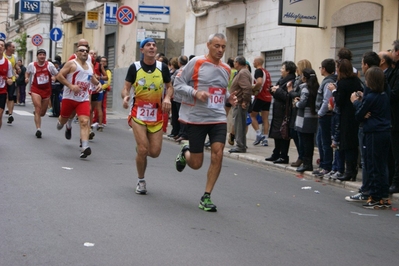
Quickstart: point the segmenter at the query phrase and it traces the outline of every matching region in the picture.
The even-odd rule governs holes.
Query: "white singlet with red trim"
[[[78,86],[82,89],[78,92],[74,92],[66,86],[64,86],[63,97],[63,99],[68,99],[79,102],[89,101],[91,78],[93,75],[93,70],[91,66],[91,64],[86,64],[88,65],[88,69],[87,70],[83,69],[81,65],[75,60],[72,61],[76,64],[76,71],[72,73],[67,74],[67,78],[68,82],[75,85],[80,85]]]

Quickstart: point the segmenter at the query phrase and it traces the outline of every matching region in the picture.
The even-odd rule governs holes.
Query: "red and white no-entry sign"
[[[32,36],[31,40],[33,45],[36,46],[40,46],[43,42],[43,38],[40,34],[36,34]]]
[[[118,8],[116,15],[118,22],[123,25],[127,25],[131,24],[134,20],[135,18],[135,14],[132,8],[128,6],[122,6]]]

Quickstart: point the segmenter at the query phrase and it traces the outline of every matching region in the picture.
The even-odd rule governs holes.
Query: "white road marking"
[[[23,116],[34,116],[33,113],[25,111],[14,110],[13,113]]]

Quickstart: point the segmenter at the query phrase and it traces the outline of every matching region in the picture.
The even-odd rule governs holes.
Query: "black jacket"
[[[295,74],[289,74],[284,78],[280,78],[280,80],[275,84],[280,86],[274,93],[272,93],[274,99],[272,113],[272,119],[270,127],[269,137],[276,139],[283,139],[280,132],[280,128],[286,113],[286,104],[288,104],[288,116],[291,117],[291,106],[292,106],[286,84],[290,81],[294,82],[295,78]]]
[[[340,142],[340,150],[346,150],[357,149],[358,145],[358,135],[359,123],[355,117],[355,108],[350,100],[350,95],[354,92],[362,90],[360,81],[358,77],[351,77],[342,79],[337,82],[337,90],[333,94],[336,104],[340,111],[340,120],[339,124],[340,128],[339,136]]]
[[[388,78],[388,82],[390,86],[391,91],[390,93],[391,115],[392,130],[395,131],[399,131],[399,63],[398,61],[394,69],[389,73]]]

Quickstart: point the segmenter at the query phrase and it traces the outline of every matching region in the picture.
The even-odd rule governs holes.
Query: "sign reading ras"
[[[40,1],[26,0],[21,0],[20,5],[20,12],[23,13],[39,14],[40,12],[40,6],[41,2]]]

